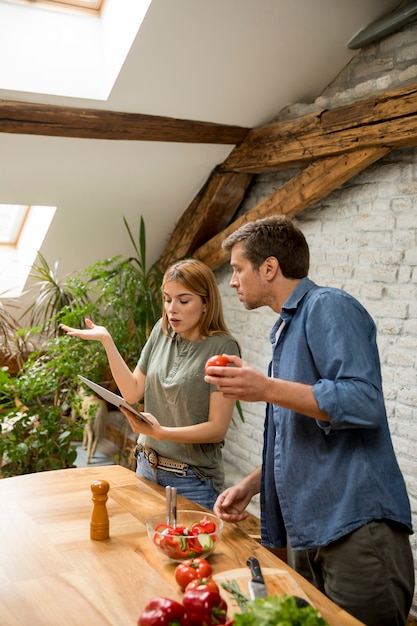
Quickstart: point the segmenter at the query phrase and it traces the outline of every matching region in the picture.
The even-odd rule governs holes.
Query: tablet
[[[122,397],[112,392],[98,384],[92,381],[81,375],[77,375],[79,379],[88,386],[98,395],[104,399],[108,402],[114,405],[119,408],[124,407],[136,416],[139,420],[143,421],[152,426],[152,422],[146,416],[131,405]]]

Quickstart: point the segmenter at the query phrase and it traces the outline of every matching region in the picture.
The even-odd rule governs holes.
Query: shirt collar
[[[281,312],[271,330],[270,337],[271,343],[275,343],[276,335],[278,329],[282,321],[288,324],[293,314],[306,294],[312,289],[316,287],[316,284],[308,278],[306,277],[301,279],[282,306]]]
[[[281,317],[285,320],[288,315],[291,315],[291,311],[294,311],[299,306],[300,302],[308,292],[316,286],[314,282],[306,277],[301,279],[282,306],[281,313]]]

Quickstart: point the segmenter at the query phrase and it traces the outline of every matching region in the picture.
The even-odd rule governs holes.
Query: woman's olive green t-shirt
[[[217,391],[217,387],[204,382],[204,369],[206,361],[215,354],[241,355],[237,341],[227,334],[209,336],[200,342],[184,341],[177,335],[171,338],[163,334],[160,319],[154,327],[148,340],[143,349],[138,362],[139,369],[146,375],[145,393],[144,397],[145,411],[154,415],[163,426],[175,427],[190,426],[208,421],[210,394]],[[191,444],[168,441],[159,441],[150,437],[139,436],[140,442],[150,447],[162,456],[187,463],[201,480],[211,478],[215,489],[219,491],[223,488],[224,472],[221,453],[222,443],[213,443]]]

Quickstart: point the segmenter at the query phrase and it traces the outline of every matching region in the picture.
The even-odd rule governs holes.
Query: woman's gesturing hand
[[[93,323],[91,319],[86,318],[85,321],[87,328],[85,329],[79,329],[70,327],[66,325],[62,324],[60,326],[68,335],[88,340],[95,340],[103,342],[103,341],[110,336],[108,330],[103,326],[98,326]]]

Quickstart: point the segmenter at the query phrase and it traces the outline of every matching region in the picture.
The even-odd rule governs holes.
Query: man
[[[411,605],[414,586],[414,569],[409,537],[412,531],[410,506],[404,481],[393,450],[384,403],[375,324],[359,302],[342,290],[317,286],[307,277],[309,266],[309,248],[303,234],[290,219],[280,216],[247,223],[229,236],[222,245],[231,254],[232,278],[230,284],[247,310],[269,305],[279,316],[271,332],[272,358],[267,377],[236,356],[227,357],[235,367],[212,367],[207,370],[206,381],[217,385],[227,398],[267,402],[262,466],[218,497],[214,510],[225,521],[239,521],[245,517],[245,509],[252,497],[260,491],[262,544],[275,548],[288,546],[290,564],[337,604],[369,626],[404,626]]]

